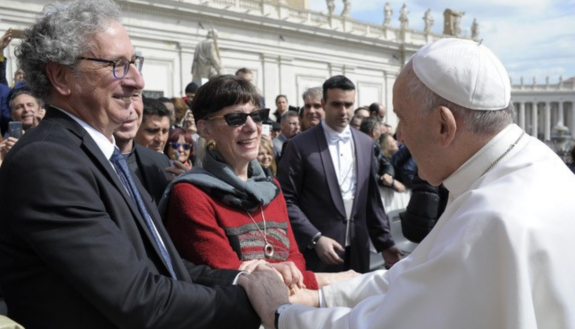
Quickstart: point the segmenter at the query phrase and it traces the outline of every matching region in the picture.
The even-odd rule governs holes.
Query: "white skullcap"
[[[452,38],[444,38],[423,47],[413,56],[412,63],[415,74],[427,87],[440,96],[451,102],[469,109],[480,110],[500,110],[506,108],[510,101],[510,82],[507,72],[497,57],[486,47],[474,41]]]

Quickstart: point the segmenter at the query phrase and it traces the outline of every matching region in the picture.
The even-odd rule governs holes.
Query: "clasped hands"
[[[279,278],[283,281],[285,285],[289,290],[291,295],[295,294],[296,289],[305,289],[305,285],[303,281],[303,275],[293,262],[289,261],[276,263],[270,263],[263,260],[259,259],[255,260],[244,261],[237,270],[250,272],[251,273],[257,271],[271,271],[277,274]]]

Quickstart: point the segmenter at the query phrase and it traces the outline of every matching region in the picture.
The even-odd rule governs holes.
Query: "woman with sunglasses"
[[[355,273],[317,275],[305,269],[305,261],[297,246],[289,221],[285,201],[278,182],[265,174],[257,159],[263,121],[269,116],[269,109],[259,109],[259,96],[257,90],[248,81],[230,75],[214,77],[198,89],[192,105],[199,134],[208,141],[202,161],[203,168],[197,167],[175,179],[169,186],[159,207],[165,215],[167,228],[177,249],[183,257],[197,264],[204,264],[217,268],[237,269],[250,271],[263,262],[281,273],[287,286],[316,289],[326,284],[349,277]]]
[[[174,128],[170,134],[167,142],[164,149],[164,153],[168,156],[169,160],[178,161],[185,165],[188,169],[192,169],[192,160],[191,160],[194,156],[195,151],[193,143],[193,139],[191,133],[180,128]]]

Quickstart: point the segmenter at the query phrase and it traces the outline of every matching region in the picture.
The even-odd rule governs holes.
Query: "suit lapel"
[[[325,136],[324,130],[322,124],[319,124],[315,130],[316,140],[318,145],[318,149],[322,160],[322,165],[325,176],[328,186],[331,198],[340,214],[345,217],[345,209],[338,180],[335,171],[335,167],[333,163],[327,142]]]
[[[99,167],[101,172],[105,175],[116,189],[121,193],[125,203],[126,203],[137,223],[141,227],[140,231],[144,232],[148,241],[153,247],[158,257],[162,262],[167,270],[167,265],[163,260],[161,253],[136,205],[131,198],[109,161],[104,155],[96,143],[86,130],[70,117],[57,109],[49,109],[45,119],[51,119],[65,127],[80,138],[81,142],[80,146],[92,160],[95,166]],[[134,173],[132,172],[133,178],[141,194],[145,191]],[[157,210],[152,211],[150,204],[143,198],[151,217],[158,214]],[[152,219],[160,233],[162,227],[158,227],[159,220]],[[166,234],[161,234],[165,244],[166,242]],[[170,252],[171,257],[174,258],[174,253]]]

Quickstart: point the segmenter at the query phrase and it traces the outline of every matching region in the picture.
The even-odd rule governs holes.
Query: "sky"
[[[551,84],[558,82],[561,75],[564,80],[575,76],[575,0],[414,0],[397,1],[393,0],[351,0],[351,18],[380,25],[383,21],[383,6],[388,1],[393,9],[391,27],[399,27],[399,11],[403,4],[407,5],[410,29],[423,31],[424,25],[423,17],[426,10],[430,8],[434,21],[432,31],[439,34],[443,33],[443,13],[446,8],[466,13],[461,20],[462,35],[471,36],[470,27],[475,17],[479,25],[479,38],[483,39],[483,43],[497,55],[507,70],[513,84],[518,84],[522,76],[525,84],[532,84],[534,76],[537,84],[543,84],[548,76]],[[309,9],[327,13],[326,0],[309,0]],[[340,14],[343,8],[343,0],[335,0],[336,6],[335,13]]]

